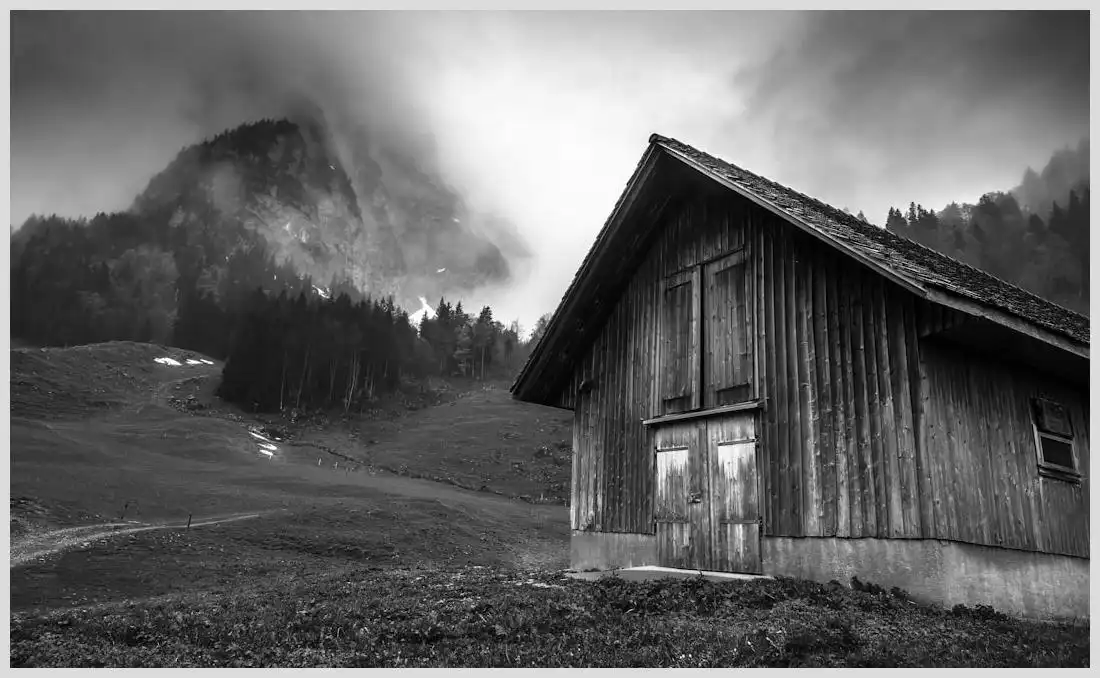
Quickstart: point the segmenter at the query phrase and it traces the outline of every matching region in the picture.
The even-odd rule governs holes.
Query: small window
[[[1033,423],[1035,427],[1040,474],[1046,476],[1076,481],[1080,476],[1077,470],[1072,424],[1067,411],[1061,404],[1044,398],[1035,398],[1032,402]]]

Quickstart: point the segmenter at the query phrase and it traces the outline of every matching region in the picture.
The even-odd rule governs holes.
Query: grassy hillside
[[[78,349],[12,350],[11,507],[13,540],[57,529],[108,522],[175,523],[246,512],[263,513],[259,520],[193,530],[146,532],[90,549],[68,551],[12,572],[12,604],[15,609],[112,600],[249,581],[258,573],[324,571],[334,564],[363,563],[382,565],[464,564],[511,565],[537,562],[563,568],[567,562],[567,514],[562,506],[533,506],[488,493],[468,492],[454,486],[394,475],[368,465],[348,465],[343,454],[295,440],[272,442],[276,450],[269,458],[253,434],[257,423],[211,397],[221,365],[186,363],[203,357],[157,346],[116,342]],[[156,358],[175,359],[181,366],[158,365]]]
[[[514,403],[501,385],[410,391],[348,421],[303,420],[294,424],[253,418],[212,396],[222,365],[190,353],[153,345],[116,343],[70,349],[13,349],[11,441],[11,662],[13,666],[687,666],[882,665],[1082,666],[1088,663],[1088,628],[1013,621],[986,610],[948,610],[921,606],[887,594],[785,580],[713,584],[701,582],[578,582],[561,575],[568,562],[568,520],[562,488],[569,478],[569,413]],[[249,518],[208,525],[223,517]]]
[[[414,410],[401,417],[392,412],[379,412],[372,417],[356,420],[343,427],[316,427],[303,431],[299,440],[304,444],[340,451],[356,462],[403,475],[448,483],[467,489],[491,492],[533,503],[564,504],[568,501],[572,450],[572,413],[513,401],[504,381],[478,385],[473,390],[444,393],[446,400],[440,406]]]

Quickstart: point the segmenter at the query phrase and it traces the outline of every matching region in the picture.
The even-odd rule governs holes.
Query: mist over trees
[[[1087,139],[1075,148],[1057,151],[1040,174],[1028,168],[1020,185],[1011,191],[986,193],[976,204],[951,203],[938,212],[911,202],[907,210],[890,208],[886,221],[887,229],[964,262],[1066,307],[1087,315],[1089,311],[1089,147]]]
[[[479,379],[510,378],[523,363],[533,342],[523,340],[519,322],[502,325],[487,305],[474,316],[442,297],[434,314],[416,325],[391,297],[371,300],[347,279],[337,276],[321,285],[273,258],[262,239],[237,231],[235,246],[228,250],[201,241],[203,231],[165,228],[163,219],[116,212],[78,220],[55,217],[33,217],[12,236],[11,335],[40,345],[75,345],[113,340],[153,342],[194,350],[227,362],[219,395],[246,408],[267,411],[295,409],[340,409],[346,412],[419,378],[462,375]],[[221,237],[235,226],[223,223]]]

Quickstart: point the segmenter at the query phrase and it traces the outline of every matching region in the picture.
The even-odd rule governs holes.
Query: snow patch
[[[250,430],[249,433],[250,435],[259,440],[263,441],[268,444],[273,444],[272,441],[263,435],[255,431]]]
[[[170,366],[182,366],[182,363],[172,358],[168,357],[160,357],[153,360],[158,363]]]
[[[327,300],[331,298],[331,295],[328,289],[316,286],[312,287],[316,293],[323,298]]]
[[[187,359],[186,362],[189,365],[198,365],[202,364],[202,361],[193,359]]]
[[[442,273],[446,271],[447,270],[444,266],[444,268],[437,269],[437,273]]]
[[[267,457],[272,458],[279,448],[272,441],[262,434],[250,428],[249,433],[257,442],[259,449],[258,451]]]
[[[210,365],[214,365],[214,362],[206,359],[199,359],[202,364]]]

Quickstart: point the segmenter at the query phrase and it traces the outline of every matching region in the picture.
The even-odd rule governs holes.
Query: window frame
[[[1059,401],[1049,397],[1040,395],[1029,398],[1029,412],[1034,435],[1036,456],[1038,471],[1040,476],[1064,481],[1077,484],[1081,482],[1080,462],[1072,418],[1069,413],[1069,409]],[[1044,402],[1049,403],[1058,407],[1064,411],[1070,432],[1068,436],[1063,434],[1043,429],[1040,425],[1038,412],[1039,404]],[[1049,439],[1069,445],[1072,467],[1063,466],[1046,460],[1043,451],[1043,438]]]

